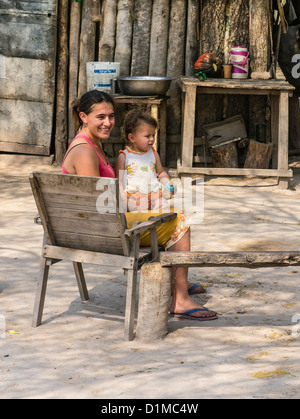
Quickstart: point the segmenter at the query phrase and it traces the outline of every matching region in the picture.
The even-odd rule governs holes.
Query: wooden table
[[[154,147],[156,150],[158,149],[162,165],[164,166],[166,161],[166,110],[167,100],[170,96],[129,96],[125,95],[115,94],[113,97],[115,103],[126,104],[132,104],[139,105],[144,104],[150,106],[150,112],[153,117],[157,120],[158,124],[158,129],[156,133]]]
[[[182,92],[182,103],[183,107],[182,126],[182,139],[181,162],[178,162],[178,175],[215,175],[220,176],[224,175],[231,176],[238,175],[265,176],[278,177],[280,188],[288,188],[288,178],[292,176],[293,172],[288,166],[288,150],[289,98],[292,95],[295,88],[285,81],[279,80],[224,79],[209,79],[201,81],[194,77],[183,77],[179,79]],[[270,169],[225,168],[192,167],[193,163],[195,114],[197,88],[200,89],[201,94],[215,94],[270,95],[271,105],[271,134],[274,152],[272,158],[273,164],[277,162],[276,168]]]

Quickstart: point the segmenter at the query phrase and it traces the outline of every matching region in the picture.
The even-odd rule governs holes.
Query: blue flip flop
[[[209,317],[199,317],[191,316],[192,313],[200,311],[211,311],[206,307],[201,308],[197,308],[187,311],[183,313],[170,313],[170,315],[176,317],[184,319],[196,320],[203,321],[209,320],[213,320],[218,318],[217,313],[213,312],[210,312],[215,314]]]
[[[199,287],[202,288],[204,288],[195,283],[191,283],[193,284],[189,289],[188,287],[188,292],[190,295],[197,294],[202,294],[206,293],[206,292],[205,288],[204,291],[198,292],[191,292],[194,290]]]

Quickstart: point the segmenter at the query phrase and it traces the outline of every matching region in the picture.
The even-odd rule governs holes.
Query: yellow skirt
[[[158,244],[164,246],[166,250],[180,240],[189,228],[188,222],[188,218],[184,214],[183,210],[174,210],[177,214],[176,218],[172,220],[162,224],[156,228],[157,234]],[[154,212],[150,211],[146,212],[141,212],[136,211],[132,212],[128,212],[125,214],[127,222],[127,228],[131,228],[134,222],[138,221],[142,222],[147,221],[149,217],[156,216],[161,214],[161,212]],[[140,244],[145,247],[150,246],[150,235],[149,230],[141,234],[141,239]]]

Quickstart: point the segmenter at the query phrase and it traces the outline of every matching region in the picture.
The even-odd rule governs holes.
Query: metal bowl
[[[133,76],[131,77],[118,77],[117,81],[120,92],[124,95],[137,96],[146,96],[161,95],[165,95],[169,88],[173,78],[169,77],[142,76]]]

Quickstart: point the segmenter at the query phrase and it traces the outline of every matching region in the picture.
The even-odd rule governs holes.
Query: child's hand
[[[137,191],[137,192],[131,194],[130,197],[131,198],[135,200],[137,205],[139,205],[141,196],[142,195],[141,193]]]

